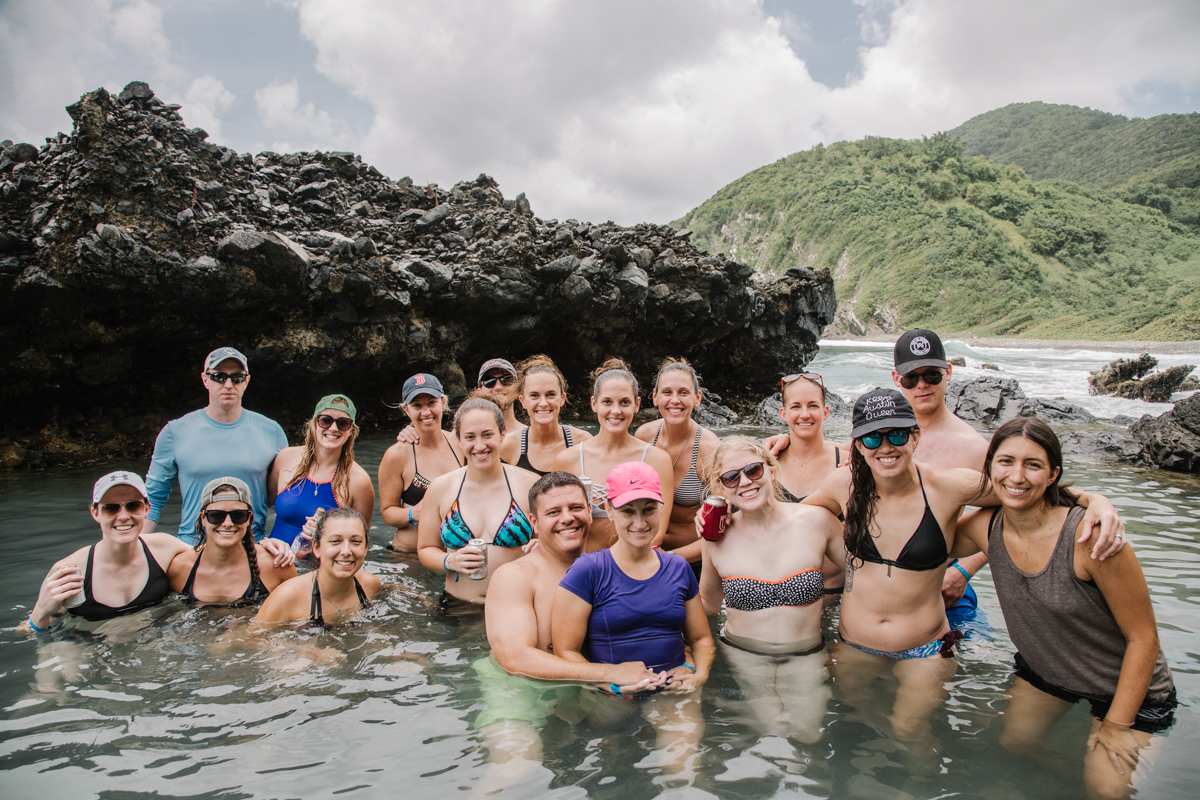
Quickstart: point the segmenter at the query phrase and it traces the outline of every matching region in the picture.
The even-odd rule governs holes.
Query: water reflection
[[[489,699],[475,664],[488,655],[481,614],[449,614],[440,602],[441,586],[411,558],[386,552],[382,528],[376,525],[367,567],[388,583],[368,621],[327,631],[301,625],[262,636],[249,632],[251,609],[187,608],[177,602],[87,629],[73,624],[51,636],[32,641],[14,632],[50,562],[96,535],[83,502],[96,470],[53,470],[0,476],[0,561],[10,568],[0,588],[0,768],[6,797],[294,797],[470,794],[520,798],[760,797],[804,795],[859,798],[960,796],[1021,799],[1082,797],[1083,752],[1090,718],[1084,705],[1075,706],[1035,755],[1018,759],[998,746],[1013,651],[986,571],[976,587],[991,626],[960,643],[957,671],[947,684],[948,695],[917,742],[896,740],[884,715],[892,706],[894,687],[884,678],[851,687],[837,677],[825,683],[803,676],[812,693],[827,692],[827,705],[794,706],[735,676],[723,652],[698,703],[705,728],[697,749],[680,768],[661,757],[652,709],[588,705],[604,698],[558,704],[537,728],[479,729]],[[1105,491],[1121,509],[1151,587],[1162,640],[1183,702],[1140,797],[1195,797],[1200,651],[1196,607],[1200,602],[1200,480],[1155,470],[1074,462],[1066,470],[1081,488]],[[376,463],[387,441],[364,441],[362,463]],[[826,637],[836,630],[836,608],[825,613]],[[817,738],[794,733],[811,727],[815,715],[822,730]],[[504,761],[503,751],[534,756]]]

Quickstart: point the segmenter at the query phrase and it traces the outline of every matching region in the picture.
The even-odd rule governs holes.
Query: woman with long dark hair
[[[302,532],[311,532],[315,524],[314,515],[340,507],[353,507],[363,516],[369,528],[375,501],[375,493],[369,474],[354,460],[354,444],[358,434],[355,404],[345,395],[336,394],[324,397],[318,402],[306,428],[303,446],[285,448],[275,459],[268,485],[273,492],[276,517],[270,536],[291,545]]]
[[[950,630],[941,596],[942,578],[954,540],[955,525],[965,505],[993,506],[1000,502],[976,470],[918,468],[912,457],[920,434],[911,405],[898,391],[876,389],[861,396],[854,404],[851,435],[854,440],[849,471],[836,471],[804,502],[822,505],[835,514],[844,514],[847,575],[839,622],[840,641],[834,652],[839,683],[853,684],[889,664],[900,683],[889,721],[896,736],[909,739],[929,734],[929,717],[945,698],[944,684],[955,672],[954,643],[963,633]],[[1110,503],[1099,497],[1086,496],[1092,503],[1083,530],[1089,536],[1094,520],[1101,519],[1103,540],[1096,546],[1121,545],[1121,540],[1111,541],[1121,526]]]
[[[1140,752],[1149,745],[1152,734],[1168,728],[1177,701],[1171,672],[1160,648],[1150,594],[1137,557],[1129,548],[1104,561],[1090,559],[1086,546],[1074,540],[1083,514],[1078,494],[1063,483],[1061,446],[1052,428],[1039,418],[1019,417],[997,428],[987,451],[985,472],[1000,499],[1000,508],[975,510],[959,520],[954,555],[964,556],[982,550],[988,553],[993,581],[1011,639],[1018,649],[1000,743],[1011,751],[1028,752],[1036,748],[1055,723],[1079,700],[1088,700],[1093,719],[1085,759],[1085,783],[1092,797],[1127,797]]]
[[[252,498],[248,485],[235,477],[222,477],[209,482],[204,488],[201,498],[201,510],[196,524],[198,543],[173,559],[167,572],[172,591],[182,593],[189,603],[231,605],[242,605],[260,602],[282,582],[297,576],[295,566],[277,567],[263,545],[256,544],[253,537],[252,518]]]

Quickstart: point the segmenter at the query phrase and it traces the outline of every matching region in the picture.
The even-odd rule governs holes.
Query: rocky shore
[[[293,432],[319,396],[337,390],[357,399],[366,428],[388,421],[402,381],[417,370],[437,373],[454,399],[462,398],[480,362],[498,355],[513,359],[544,351],[564,368],[577,402],[586,394],[586,372],[613,353],[647,377],[666,355],[687,355],[728,406],[745,413],[770,390],[778,375],[807,365],[836,306],[830,274],[794,268],[777,280],[765,280],[744,264],[697,251],[687,230],[538,219],[524,194],[508,200],[486,174],[448,189],[389,178],[350,152],[238,154],[184,124],[178,105],[163,103],[145,83],[133,82],[115,96],[100,88],[68,107],[74,131],[48,138],[42,147],[4,141],[0,165],[0,355],[5,371],[0,449],[8,465],[78,463],[148,451],[163,422],[202,405],[200,360],[213,346],[234,344],[249,356],[253,378],[246,405],[278,418]]]

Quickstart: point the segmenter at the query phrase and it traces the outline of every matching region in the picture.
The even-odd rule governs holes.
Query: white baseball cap
[[[108,474],[99,479],[94,485],[92,499],[93,504],[99,503],[107,491],[115,486],[126,485],[135,488],[143,498],[148,498],[148,493],[142,478],[135,473],[126,471],[117,471]]]

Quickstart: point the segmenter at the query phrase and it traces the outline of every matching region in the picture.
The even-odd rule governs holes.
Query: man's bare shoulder
[[[918,461],[924,462],[943,469],[958,468],[981,469],[987,452],[988,442],[982,435],[957,416],[950,414],[940,425],[922,430],[916,456]]]

